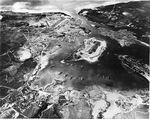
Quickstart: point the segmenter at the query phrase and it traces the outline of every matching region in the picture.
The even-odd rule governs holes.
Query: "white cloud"
[[[22,12],[20,11],[24,12],[28,11],[31,7],[30,6],[30,2],[18,2],[14,3],[12,7],[12,11],[17,12]]]

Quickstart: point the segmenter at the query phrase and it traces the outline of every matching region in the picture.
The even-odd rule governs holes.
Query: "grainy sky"
[[[115,1],[129,1],[127,0],[0,0],[1,5],[12,5],[17,2],[30,2],[33,6],[38,5],[40,5],[50,3],[57,3],[55,2],[59,3],[63,3],[64,4],[68,2],[84,2],[82,1],[87,2],[102,1],[110,1],[108,2]],[[134,0],[133,0],[131,1],[136,1]]]
[[[130,1],[132,0],[0,0],[0,10],[8,10],[17,11],[15,12],[21,11],[23,12],[29,10],[42,12],[40,11],[48,11],[54,9],[66,10],[69,9],[74,9],[81,7],[87,7],[87,5],[91,7],[92,5],[96,6],[97,4],[97,6],[107,2],[107,3],[111,4],[111,2],[123,2],[121,1],[125,2]],[[135,0],[137,1],[139,0]]]

